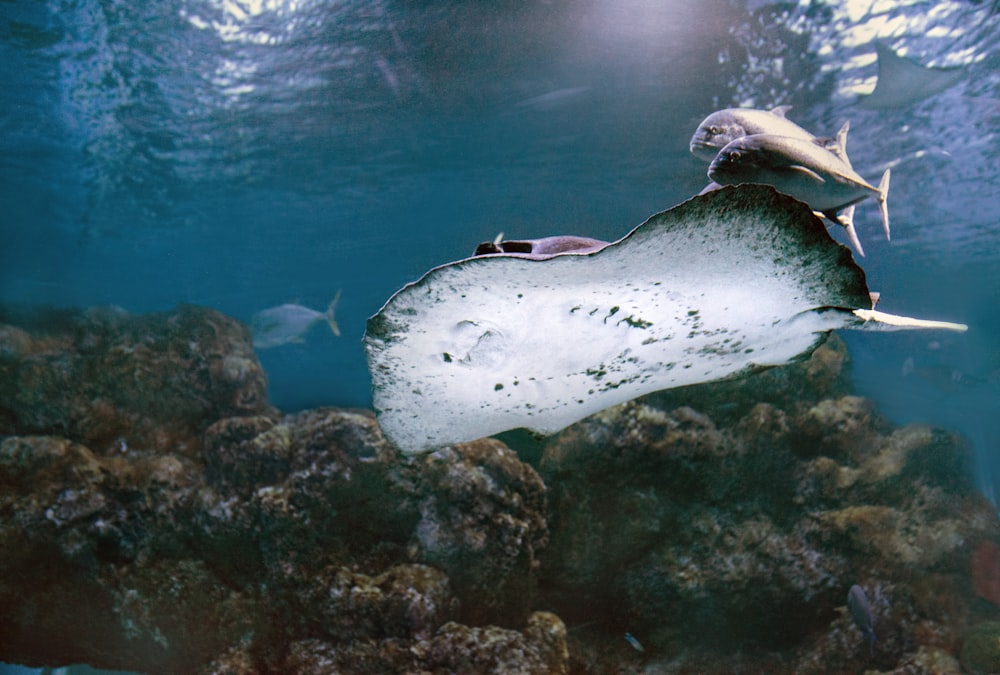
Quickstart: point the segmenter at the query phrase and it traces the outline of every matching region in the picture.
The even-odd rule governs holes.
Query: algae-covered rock
[[[645,660],[665,660],[684,670],[714,669],[705,653],[745,653],[743,659],[718,668],[751,671],[763,666],[762,652],[779,656],[765,666],[768,672],[848,672],[869,669],[888,670],[930,658],[920,648],[954,655],[974,602],[968,579],[969,559],[980,541],[994,539],[1000,527],[993,509],[971,486],[971,450],[958,436],[917,424],[897,429],[880,417],[870,402],[842,390],[838,370],[847,363],[824,346],[809,361],[765,374],[771,382],[796,383],[794,388],[752,404],[744,397],[758,385],[725,383],[725,392],[736,392],[729,407],[712,392],[700,390],[690,399],[705,406],[674,405],[679,392],[668,392],[618,406],[580,422],[547,441],[539,467],[548,488],[550,546],[542,553],[541,599],[571,625],[588,626],[586,640],[570,637],[571,650],[589,651],[584,642],[619,644],[623,632],[642,636]],[[871,650],[844,609],[848,589],[855,583],[869,589],[878,640]]]
[[[267,413],[266,378],[252,350],[249,330],[237,321],[211,309],[183,305],[170,312],[134,315],[116,308],[97,308],[86,311],[60,310],[19,314],[9,308],[0,308],[0,433],[11,435],[57,434],[84,444],[99,453],[153,450],[196,456],[200,453],[201,434],[211,423],[224,417]]]
[[[518,460],[516,454],[498,441],[484,440],[443,449],[417,461],[422,497],[419,505],[421,517],[416,529],[415,551],[418,557],[446,570],[460,595],[476,599],[474,603],[463,604],[461,615],[464,620],[473,624],[491,621],[506,625],[519,625],[530,610],[538,564],[538,555],[548,541],[545,517],[545,487],[535,470]]]
[[[246,328],[214,312],[183,307],[172,314],[133,317],[120,312],[59,313],[29,330],[0,326],[0,367],[21,384],[0,381],[0,424],[0,523],[0,661],[34,664],[83,663],[150,673],[243,672],[324,672],[322,654],[332,654],[343,672],[368,672],[369,662],[392,672],[428,669],[453,657],[483,664],[496,659],[497,634],[525,653],[497,662],[531,672],[559,671],[566,647],[532,615],[538,551],[545,545],[544,488],[537,474],[500,442],[485,441],[449,448],[430,457],[404,458],[386,443],[370,411],[319,409],[281,417],[262,398],[264,378],[252,357]],[[48,431],[47,435],[21,435],[27,429]],[[134,378],[129,382],[116,389],[115,378]]]
[[[464,644],[474,662],[492,662],[478,642],[497,638],[485,625],[524,626],[531,612],[538,551],[545,543],[544,490],[538,475],[494,440],[459,446],[426,458],[403,458],[386,446],[370,413],[317,409],[275,421],[253,417],[221,421],[209,430],[204,466],[178,454],[99,456],[84,446],[59,437],[6,437],[0,444],[0,543],[8,553],[0,560],[0,603],[9,610],[0,617],[0,659],[25,663],[80,662],[146,672],[190,672],[211,667],[224,672],[250,660],[254,670],[283,672],[290,645],[320,641],[340,654],[365,652],[369,644],[396,645],[402,654],[435,640],[435,658],[447,660],[447,645]],[[456,641],[463,617],[473,617],[484,631]],[[550,642],[552,631],[511,637],[512,644]],[[532,655],[524,672],[546,672]],[[450,637],[435,638],[441,626],[451,621]],[[236,467],[240,448],[249,456],[248,466]]]
[[[377,638],[345,645],[339,645],[315,639],[297,641],[290,646],[288,656],[281,667],[281,672],[322,675],[329,673],[476,673],[502,675],[513,673],[524,675],[557,675],[568,672],[569,663],[565,628],[559,618],[548,612],[536,612],[531,615],[522,631],[490,626],[471,627],[453,621],[443,625],[431,636],[412,643],[395,638]]]
[[[316,409],[285,416],[236,394],[257,381],[246,344],[226,342],[249,334],[213,313],[184,309],[146,319],[108,312],[55,318],[43,327],[0,326],[0,367],[22,379],[23,391],[0,382],[0,544],[0,660],[40,665],[79,662],[151,673],[572,672],[951,672],[960,649],[965,669],[989,667],[989,632],[966,629],[994,611],[1000,526],[994,509],[971,489],[969,448],[955,435],[918,424],[896,429],[845,387],[846,353],[835,337],[804,362],[741,380],[659,394],[605,411],[544,441],[537,472],[502,442],[486,439],[405,458],[385,441],[371,411]],[[108,364],[118,378],[147,367],[137,380],[162,390],[162,410],[149,390],[120,398],[104,375],[80,385],[91,401],[63,391],[88,373],[82,364]],[[844,605],[854,583],[867,592],[877,641],[869,645]],[[174,324],[195,336],[184,348]],[[176,394],[181,382],[193,399]]]
[[[961,665],[966,671],[977,675],[1000,672],[1000,622],[994,621],[987,621],[972,626],[967,632],[961,649],[960,656]]]

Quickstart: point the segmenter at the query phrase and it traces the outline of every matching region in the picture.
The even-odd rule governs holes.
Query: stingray
[[[924,66],[911,59],[899,56],[895,51],[880,43],[875,43],[878,61],[878,73],[876,87],[871,94],[861,97],[857,104],[858,107],[872,109],[899,107],[911,104],[945,90],[957,83],[965,77],[965,69],[960,67],[941,68]]]
[[[593,413],[651,392],[730,377],[790,362],[811,352],[831,329],[949,328],[964,331],[964,326],[899,317],[876,311],[863,272],[846,248],[835,242],[808,206],[763,185],[740,185],[700,195],[652,217],[616,242],[605,244],[574,237],[539,240],[537,251],[530,240],[509,248],[500,241],[479,248],[500,251],[441,265],[399,291],[368,321],[364,342],[373,384],[374,407],[384,435],[405,453],[416,453],[521,427],[549,435]]]

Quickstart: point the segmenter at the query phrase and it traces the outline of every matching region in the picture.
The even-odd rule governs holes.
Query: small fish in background
[[[645,652],[645,648],[639,640],[629,632],[624,632],[624,639],[637,651],[641,653]]]
[[[909,356],[904,361],[901,368],[901,377],[915,376],[939,389],[948,391],[960,387],[973,387],[986,384],[989,379],[966,373],[957,368],[941,365],[917,365],[913,357]]]
[[[340,336],[340,330],[335,318],[335,310],[342,292],[338,290],[325,313],[296,304],[285,304],[263,310],[253,315],[251,322],[254,348],[266,349],[296,342],[304,342],[303,336],[317,323],[325,321],[335,336]]]
[[[869,602],[864,590],[860,586],[855,584],[850,588],[847,599],[847,607],[855,623],[861,631],[864,638],[869,642],[870,654],[873,654],[873,649],[876,638],[873,628],[873,616]]]
[[[515,104],[516,108],[528,109],[538,111],[551,111],[569,105],[577,103],[590,91],[591,87],[586,86],[556,89],[537,96],[522,100]]]

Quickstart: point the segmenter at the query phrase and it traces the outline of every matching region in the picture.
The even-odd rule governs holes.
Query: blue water
[[[704,163],[688,154],[687,143],[699,120],[720,106],[793,104],[791,118],[818,134],[830,134],[850,119],[849,153],[858,172],[872,180],[891,164],[893,241],[885,242],[873,202],[858,206],[857,224],[868,255],[862,263],[887,312],[967,322],[968,335],[847,333],[859,389],[896,422],[928,421],[961,431],[978,447],[978,482],[986,493],[1000,470],[1000,190],[995,158],[1000,152],[1000,16],[996,2],[815,2],[595,0],[580,2],[322,2],[306,0],[175,0],[123,3],[106,0],[17,0],[0,3],[0,233],[0,301],[83,306],[113,303],[133,312],[167,309],[182,301],[212,306],[246,321],[258,310],[291,301],[322,310],[340,288],[339,339],[318,325],[304,342],[260,352],[275,404],[287,411],[317,405],[370,406],[369,382],[360,343],[366,319],[398,288],[436,264],[463,257],[501,231],[514,239],[565,233],[615,240],[650,215],[693,195],[706,184]],[[857,94],[875,85],[875,39],[932,66],[963,67],[965,77],[951,89],[895,110],[856,109]]]

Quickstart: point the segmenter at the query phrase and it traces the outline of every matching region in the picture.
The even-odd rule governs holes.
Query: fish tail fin
[[[325,314],[325,318],[333,334],[339,337],[341,334],[339,326],[335,319],[335,311],[341,295],[342,289],[338,289],[338,290],[334,297],[330,303]]]
[[[835,153],[841,159],[850,165],[846,150],[848,133],[850,128],[850,122],[846,120],[837,133],[835,143],[837,151]]]
[[[887,241],[891,239],[890,234],[890,229],[887,203],[890,178],[890,170],[888,167],[883,174],[878,187],[879,198],[879,203],[882,217],[883,225]]]
[[[853,220],[855,206],[852,204],[839,213],[834,211],[822,212],[813,212],[818,217],[824,217],[844,228],[850,243],[861,257],[865,257],[865,253],[855,228]]]
[[[861,257],[866,257],[862,246],[854,225],[853,218],[856,206],[852,204],[845,209],[837,216],[836,221],[843,226],[851,244]]]

